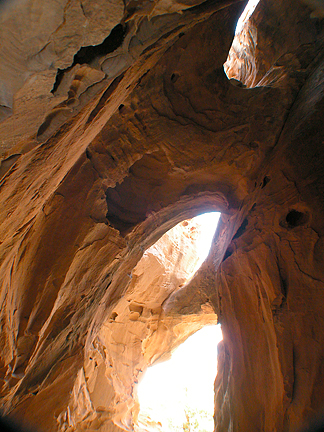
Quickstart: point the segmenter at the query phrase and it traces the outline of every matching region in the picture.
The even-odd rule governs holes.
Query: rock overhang
[[[42,37],[10,59],[4,44],[7,84],[3,104],[6,116],[12,108],[9,93],[16,98],[13,114],[2,122],[1,131],[5,154],[2,164],[1,194],[4,204],[1,213],[1,248],[2,320],[5,330],[2,336],[3,407],[19,417],[39,420],[39,427],[54,430],[75,427],[65,414],[72,392],[85,387],[89,378],[84,372],[85,350],[90,351],[103,322],[126,292],[132,271],[147,247],[178,222],[206,210],[220,210],[223,215],[215,245],[215,253],[199,277],[169,300],[168,307],[181,317],[209,298],[224,327],[223,367],[216,383],[216,404],[219,414],[215,430],[225,430],[230,419],[239,428],[250,428],[249,418],[257,419],[265,430],[291,428],[319,407],[322,393],[319,342],[322,338],[315,320],[320,320],[322,203],[321,192],[321,80],[322,20],[310,18],[311,9],[299,2],[262,2],[250,23],[257,29],[258,45],[240,69],[240,77],[248,76],[252,62],[255,88],[233,87],[222,70],[233,37],[235,24],[245,2],[168,3],[113,5],[107,28],[107,4],[83,2],[58,3],[51,24],[64,17],[62,26],[52,34],[47,44],[42,40],[51,28],[32,27],[23,42],[42,29]],[[100,45],[115,27],[124,31],[113,52],[96,52],[87,65],[72,65],[80,46]],[[88,426],[113,428],[112,415],[97,402]],[[296,321],[304,310],[303,324],[313,350],[308,359]],[[97,4],[103,16],[95,33],[86,34],[79,22],[95,26],[92,8]],[[10,10],[3,15],[24,25],[21,12]],[[56,68],[67,70],[53,95]],[[268,390],[253,407],[253,396],[266,386]],[[298,225],[290,223],[292,211],[303,215]],[[254,351],[251,334],[259,341],[259,352]],[[264,374],[264,358],[271,364],[267,378]],[[302,385],[306,369],[312,385]],[[7,73],[16,67],[25,74]],[[107,391],[106,398],[113,398],[113,392]],[[274,32],[280,22],[280,34]],[[200,295],[202,285],[207,295]],[[32,19],[42,19],[42,13]]]

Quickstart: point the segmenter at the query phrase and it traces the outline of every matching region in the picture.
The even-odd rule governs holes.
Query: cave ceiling
[[[0,293],[1,311],[0,358],[1,410],[15,419],[47,431],[97,430],[105,432],[134,429],[139,408],[134,389],[141,373],[157,359],[161,359],[190,334],[207,324],[221,322],[225,338],[219,349],[219,370],[215,384],[215,432],[292,432],[319,411],[324,404],[324,270],[323,261],[324,209],[323,104],[324,84],[324,8],[321,1],[263,0],[237,36],[234,29],[247,1],[227,0],[94,0],[19,0],[0,2]],[[223,213],[207,261],[187,284],[181,272],[192,258],[179,258],[180,267],[175,267],[171,252],[180,246],[169,234],[158,253],[143,253],[178,223],[209,210]],[[184,242],[187,248],[191,240],[188,236]]]

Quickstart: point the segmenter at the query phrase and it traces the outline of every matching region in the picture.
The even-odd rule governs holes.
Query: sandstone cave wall
[[[1,339],[1,402],[3,411],[45,430],[67,430],[70,400],[81,400],[86,393],[89,352],[96,354],[95,337],[131,284],[130,275],[146,249],[178,222],[205,211],[217,210],[223,213],[211,256],[188,286],[170,296],[164,309],[165,319],[175,323],[196,314],[202,304],[210,303],[221,321],[225,338],[220,355],[220,370],[215,385],[215,431],[292,431],[319,410],[323,403],[323,233],[323,26],[321,18],[310,19],[311,10],[301,2],[263,0],[251,22],[257,33],[258,46],[247,63],[256,65],[254,88],[234,87],[222,70],[233,38],[235,24],[245,2],[155,3],[153,10],[129,3],[105,30],[91,42],[81,37],[63,53],[52,47],[64,27],[68,35],[78,34],[75,29],[79,8],[74,1],[64,10],[65,26],[44,42],[51,50],[37,60],[43,65],[36,68],[18,53],[6,62],[14,69],[21,63],[33,79],[23,82],[15,79],[10,88],[18,109],[10,116],[10,98],[3,102],[4,119],[1,131],[3,142],[0,221]],[[121,24],[105,53],[98,52],[81,69],[72,58],[82,45],[100,43],[113,26]],[[88,425],[93,430],[118,430],[111,413],[96,409],[91,400],[82,400],[94,417]],[[62,80],[52,94],[56,68],[65,68]],[[106,399],[114,400],[114,391],[107,390]],[[250,75],[242,66],[239,78]],[[6,13],[15,22],[15,15],[10,8]],[[26,130],[29,109],[33,118]],[[43,114],[32,110],[38,103]],[[45,73],[46,85],[41,85]]]

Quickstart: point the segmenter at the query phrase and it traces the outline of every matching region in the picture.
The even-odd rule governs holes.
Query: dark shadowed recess
[[[122,235],[126,234],[129,230],[137,224],[145,220],[149,213],[161,209],[159,204],[165,200],[164,193],[164,187],[162,187],[167,181],[168,173],[170,169],[170,165],[163,151],[154,153],[155,154],[146,155],[132,166],[129,171],[129,175],[124,179],[122,183],[118,184],[113,188],[108,188],[106,192],[107,208],[108,206],[107,218],[112,226],[120,231]]]
[[[291,210],[287,215],[286,217],[286,221],[288,225],[289,228],[293,228],[304,224],[306,223],[308,218],[306,214],[303,213],[296,210]]]
[[[67,68],[63,69],[58,69],[56,76],[55,82],[51,93],[54,94],[58,88],[61,82],[65,72],[71,69],[77,64],[89,64],[98,57],[102,57],[116,50],[122,43],[126,34],[127,28],[126,24],[125,26],[119,24],[113,28],[108,37],[104,39],[102,43],[98,45],[92,46],[81,47],[79,51],[75,54],[73,62],[71,66]]]
[[[200,213],[205,212],[216,211],[214,205],[206,205],[206,194],[217,194],[217,200],[218,204],[217,211],[221,211],[222,205],[224,205],[223,199],[219,195],[219,183],[208,174],[197,179],[193,173],[184,173],[173,168],[164,151],[160,150],[153,153],[145,155],[131,166],[127,175],[121,183],[117,183],[115,187],[107,188],[106,193],[107,211],[106,216],[107,220],[111,226],[118,230],[122,236],[127,235],[135,226],[158,213],[177,202],[190,198],[190,200],[200,197],[201,201]]]
[[[235,234],[232,239],[233,240],[235,240],[242,236],[245,232],[248,224],[248,220],[249,219],[245,218],[237,230]],[[224,255],[223,260],[224,261],[228,258],[233,254],[234,250],[233,244],[230,244],[226,250]]]

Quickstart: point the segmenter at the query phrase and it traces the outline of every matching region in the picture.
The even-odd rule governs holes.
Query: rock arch
[[[11,90],[15,95],[16,113],[4,119],[0,126],[3,143],[0,220],[1,340],[1,401],[4,412],[50,431],[65,430],[69,427],[68,410],[72,392],[76,400],[83,397],[82,389],[89,379],[84,373],[84,363],[101,326],[129,285],[131,273],[147,247],[178,222],[207,210],[220,210],[223,216],[209,261],[185,289],[175,293],[168,305],[170,315],[194,314],[207,296],[223,326],[224,336],[220,370],[215,385],[215,431],[291,431],[313,416],[321,407],[323,396],[323,336],[322,332],[323,260],[322,80],[323,20],[310,17],[311,9],[300,1],[262,1],[251,21],[258,31],[258,46],[255,52],[259,87],[248,88],[233,86],[222,69],[233,38],[235,24],[245,2],[235,1],[154,3],[149,11],[146,4],[111,5],[111,29],[120,24],[126,32],[114,52],[101,53],[79,71],[72,59],[82,45],[81,23],[87,19],[93,26],[91,6],[72,1],[65,9],[57,4],[53,13],[64,18],[51,37],[44,31],[44,15],[32,15],[26,26],[39,19],[40,38],[32,38],[27,56],[24,45],[9,57],[10,35],[3,55],[8,68],[1,73],[12,80]],[[111,417],[84,400],[93,416],[89,428],[100,430],[118,430]],[[8,7],[1,19],[8,25],[31,12],[29,1],[19,11]],[[54,95],[52,91],[55,80],[54,66],[65,71]],[[91,43],[98,46],[108,36],[101,26]],[[64,47],[64,34],[72,42]]]

